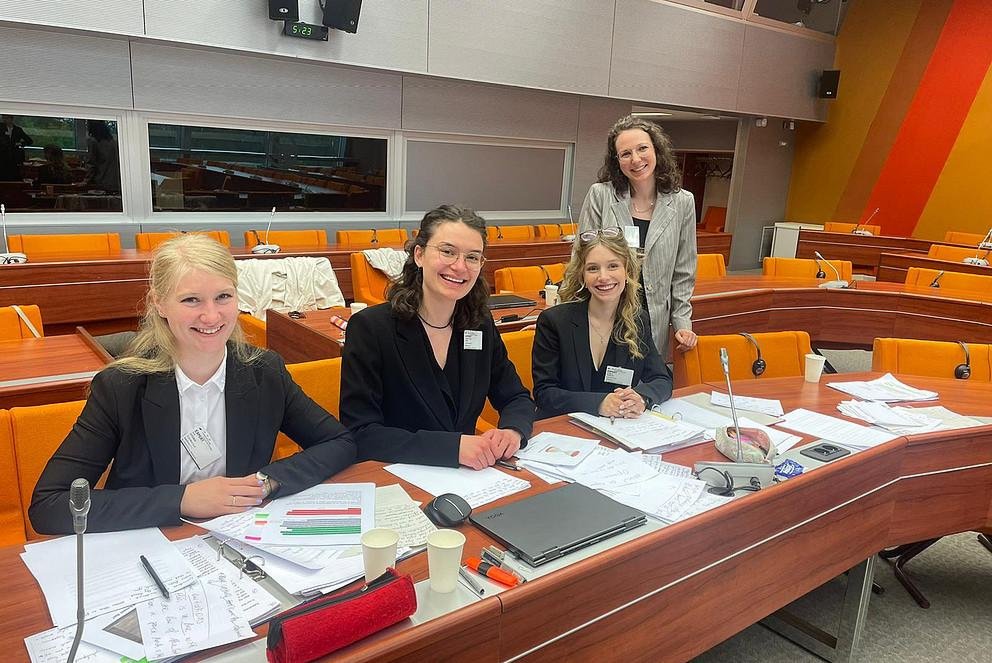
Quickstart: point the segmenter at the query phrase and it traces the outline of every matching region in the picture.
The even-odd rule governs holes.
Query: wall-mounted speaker
[[[820,77],[818,85],[818,98],[833,99],[837,97],[840,75],[840,70],[823,70]]]
[[[297,22],[299,19],[299,15],[298,0],[268,0],[269,12],[269,18],[273,20]]]
[[[358,22],[361,9],[362,0],[325,0],[322,24],[327,27],[351,33],[357,33]]]

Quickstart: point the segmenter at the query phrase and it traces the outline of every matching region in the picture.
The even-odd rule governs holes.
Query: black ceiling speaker
[[[269,12],[269,18],[273,20],[297,22],[299,19],[299,15],[298,0],[268,0]]]
[[[357,33],[358,22],[362,4],[361,0],[325,0],[322,24],[327,27],[351,33]]]
[[[840,70],[823,70],[820,77],[818,85],[818,98],[833,99],[837,97],[840,75]]]

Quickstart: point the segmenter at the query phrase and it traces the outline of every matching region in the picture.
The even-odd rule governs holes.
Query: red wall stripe
[[[877,207],[881,210],[875,222],[880,222],[891,235],[911,235],[937,181],[992,59],[992,4],[987,0],[957,0],[951,10],[931,58],[891,150],[861,216],[862,221]]]

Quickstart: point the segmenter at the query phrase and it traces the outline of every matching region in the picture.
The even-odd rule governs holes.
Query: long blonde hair
[[[561,301],[588,301],[592,294],[585,288],[584,277],[586,259],[593,248],[602,246],[618,257],[624,266],[626,274],[626,283],[618,305],[613,327],[612,338],[618,344],[626,345],[632,357],[643,358],[640,341],[642,334],[649,334],[649,330],[640,330],[639,319],[641,311],[640,284],[636,274],[640,274],[641,262],[637,252],[630,247],[622,234],[614,237],[599,234],[590,241],[580,241],[566,268],[560,291]]]
[[[162,301],[172,294],[180,281],[186,274],[195,269],[230,280],[236,290],[238,277],[234,260],[229,250],[217,241],[205,235],[192,233],[180,235],[161,244],[156,251],[149,273],[150,286],[145,298],[145,307],[138,333],[129,345],[124,357],[111,364],[127,372],[141,374],[172,372],[178,357],[176,341],[166,319],[160,316],[155,305],[156,300]],[[239,324],[235,325],[228,342],[230,349],[241,362],[249,363],[261,356],[261,351],[248,344]]]

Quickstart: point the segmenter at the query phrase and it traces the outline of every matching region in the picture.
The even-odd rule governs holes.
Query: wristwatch
[[[267,497],[271,494],[272,490],[272,485],[269,476],[261,472],[256,472],[256,477],[262,484],[263,489],[264,493],[263,497]]]

